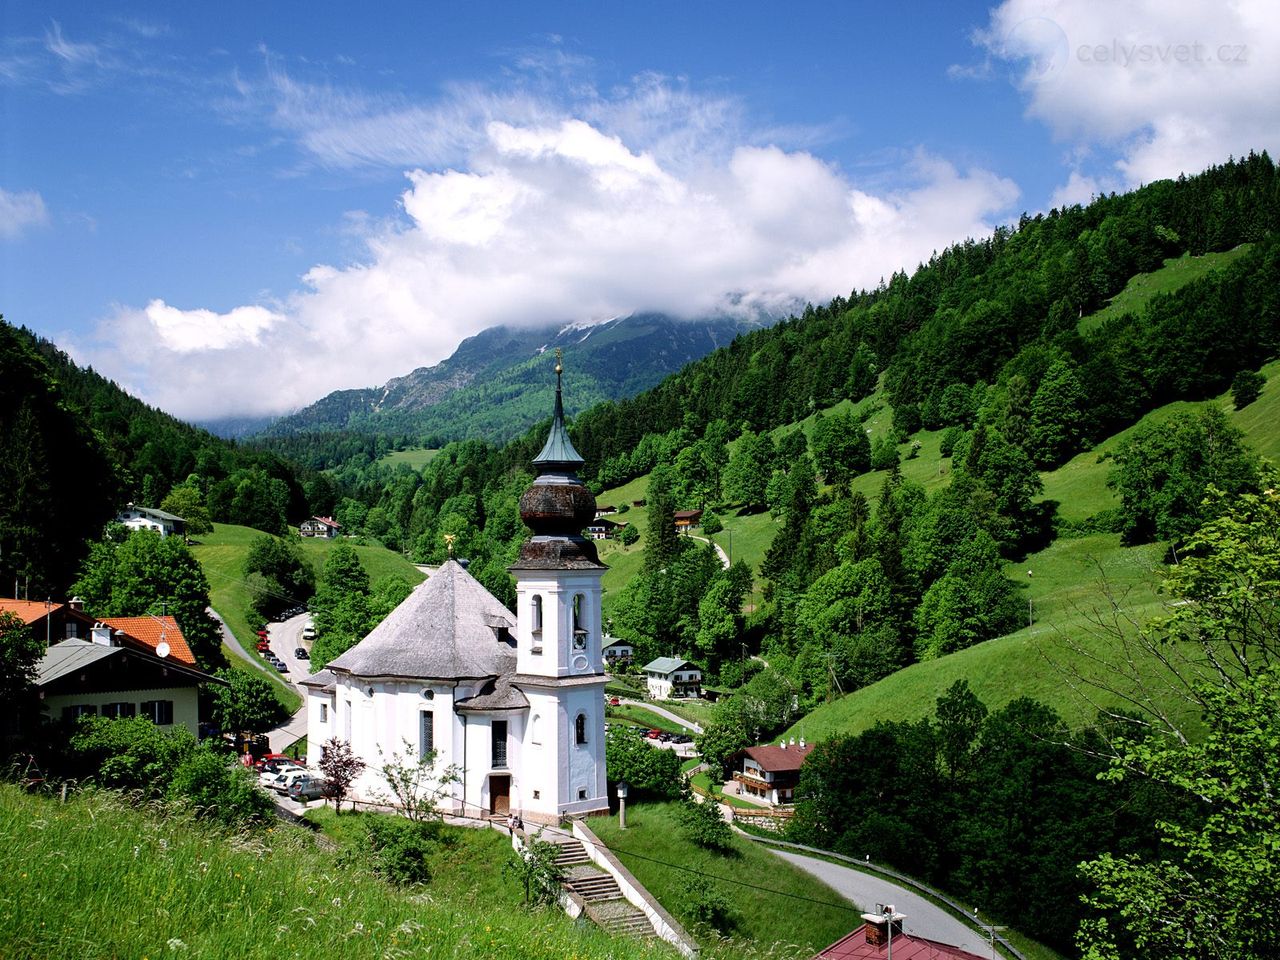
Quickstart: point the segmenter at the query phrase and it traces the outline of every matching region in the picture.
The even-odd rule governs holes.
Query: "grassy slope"
[[[394,468],[401,463],[408,465],[413,471],[419,471],[439,453],[439,449],[427,448],[413,448],[400,451],[392,451],[379,458],[378,463]]]
[[[1034,614],[1034,625],[933,662],[919,663],[809,714],[789,732],[816,740],[834,733],[858,733],[880,720],[911,720],[929,714],[935,701],[956,679],[964,678],[989,707],[996,708],[1020,696],[1030,696],[1052,705],[1073,725],[1091,721],[1096,710],[1068,687],[1054,662],[1075,661],[1062,644],[1067,637],[1103,654],[1106,641],[1095,629],[1095,620],[1108,604],[1104,584],[1119,601],[1127,615],[1140,623],[1161,611],[1161,602],[1155,591],[1160,577],[1161,546],[1122,547],[1118,535],[1098,534],[1075,539],[1062,539],[1007,569],[1008,576],[1024,586]],[[1083,519],[1118,502],[1105,485],[1111,464],[1098,458],[1132,433],[1136,426],[1104,441],[1096,450],[1079,455],[1059,469],[1045,474],[1045,497],[1059,501],[1059,512],[1068,519]],[[1227,394],[1215,399],[1257,452],[1274,459],[1280,454],[1280,361],[1262,368],[1269,379],[1260,399],[1242,411],[1235,411]],[[1178,402],[1151,412],[1142,422],[1160,422],[1195,405]]]
[[[627,807],[628,830],[619,832],[616,817],[593,817],[588,825],[652,894],[692,932],[696,928],[685,907],[690,897],[685,885],[691,881],[701,888],[711,887],[729,901],[735,926],[731,935],[754,940],[762,949],[774,942],[797,945],[806,956],[835,941],[861,922],[857,911],[830,888],[744,839],[733,837],[735,855],[728,856],[704,850],[685,841],[675,817],[677,804],[641,803]],[[755,889],[730,881],[743,881],[793,896]],[[698,936],[699,943],[707,943],[707,936]],[[699,873],[721,879],[710,881]]]
[[[1170,293],[1217,268],[1230,263],[1249,250],[1252,244],[1242,244],[1232,250],[1198,256],[1187,255],[1166,260],[1162,269],[1133,277],[1123,290],[1109,301],[1107,305],[1081,320],[1079,326],[1081,333],[1096,328],[1111,319],[1127,313],[1140,313],[1151,299],[1160,293]]]
[[[591,926],[578,926],[557,910],[527,912],[519,907],[521,890],[500,871],[509,851],[503,836],[493,831],[457,830],[458,843],[433,862],[435,880],[423,890],[398,890],[318,847],[305,830],[284,826],[254,838],[235,838],[186,822],[157,820],[110,794],[76,796],[65,805],[0,784],[0,870],[7,879],[0,892],[0,956],[47,958],[136,957],[236,958],[243,960],[390,958],[413,956],[545,958],[549,960],[675,956],[666,946],[612,938]]]
[[[256,639],[246,616],[249,602],[244,580],[244,562],[251,542],[263,533],[253,528],[227,524],[215,524],[214,531],[199,538],[192,550],[209,580],[212,605],[246,649],[253,653]],[[420,583],[424,576],[402,556],[379,546],[355,546],[357,553],[373,581],[390,574],[401,576],[412,584]],[[314,538],[301,539],[304,554],[319,574],[328,554],[339,541]],[[296,710],[302,702],[292,687],[271,671],[280,696],[290,711]],[[234,664],[239,658],[229,657]]]

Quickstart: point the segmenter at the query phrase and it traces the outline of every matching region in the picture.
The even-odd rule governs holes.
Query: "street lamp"
[[[626,804],[629,787],[625,781],[619,781],[616,786],[616,793],[619,800],[619,830],[626,830],[625,814]]]
[[[1029,629],[1033,624],[1033,600],[1029,591],[1028,600],[1028,623]],[[1031,581],[1033,570],[1028,570],[1027,572],[1029,580],[1029,586]]]

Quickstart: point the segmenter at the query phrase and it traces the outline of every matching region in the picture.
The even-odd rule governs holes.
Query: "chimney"
[[[100,645],[109,646],[113,645],[111,635],[111,628],[98,621],[92,629],[90,638],[92,643]]]
[[[902,934],[902,921],[906,918],[905,914],[898,913],[893,905],[887,905],[877,904],[878,913],[868,913],[862,914],[865,924],[865,934],[867,944],[875,946],[883,946],[889,942],[891,938]]]
[[[84,603],[83,599],[77,596],[74,596],[67,602],[70,609],[78,612],[82,612]]]
[[[785,750],[787,747],[787,743],[785,739],[779,744],[779,745],[781,749]]]
[[[802,736],[799,741],[799,746],[801,750],[805,749],[806,745],[805,739]]]

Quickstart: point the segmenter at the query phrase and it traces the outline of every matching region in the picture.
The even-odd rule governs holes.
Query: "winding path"
[[[622,698],[619,703],[646,709],[684,727],[693,733],[702,734],[703,728],[697,723],[685,718],[651,702]]]
[[[724,569],[729,569],[731,564],[728,556],[725,550],[718,544],[707,537],[690,534],[687,535],[689,539],[697,540],[704,543],[709,543],[713,545]]]
[[[993,952],[990,942],[971,926],[923,896],[880,875],[789,850],[781,850],[766,841],[763,845],[776,856],[813,875],[865,911],[874,911],[877,904],[891,903],[897,911],[906,915],[902,926],[906,933],[961,947],[979,956],[1005,960],[1010,955],[997,949]]]

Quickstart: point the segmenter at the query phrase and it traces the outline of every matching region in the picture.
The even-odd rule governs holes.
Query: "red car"
[[[614,697],[609,700],[609,705],[614,706],[619,706],[621,702],[618,697]]]
[[[283,764],[292,764],[297,765],[299,762],[283,754],[271,753],[263,756],[254,764],[254,768],[260,772],[268,767],[277,767]]]
[[[646,736],[649,739],[657,739],[662,735],[662,731],[658,729],[651,729],[647,731]]]

